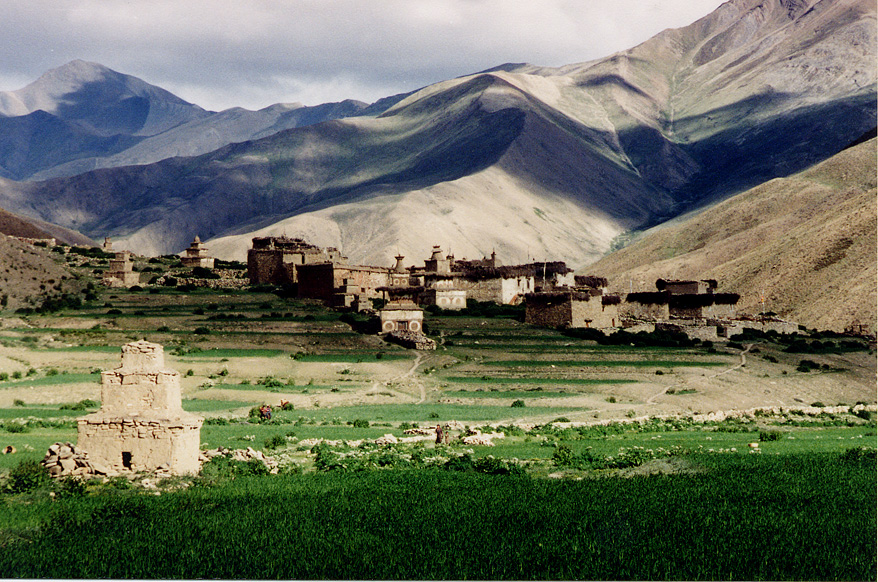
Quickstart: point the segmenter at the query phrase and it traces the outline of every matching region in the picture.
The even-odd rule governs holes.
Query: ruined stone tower
[[[165,466],[174,474],[195,474],[199,469],[200,428],[204,419],[184,411],[181,406],[180,376],[178,372],[164,368],[163,347],[143,340],[122,346],[121,366],[110,371],[102,371],[101,384],[102,407],[95,413],[78,419],[78,447],[86,451],[90,462],[119,471],[149,471]]]

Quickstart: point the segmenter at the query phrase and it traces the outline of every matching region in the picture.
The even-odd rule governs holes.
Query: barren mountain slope
[[[740,309],[754,314],[762,310],[761,296],[765,295],[765,309],[812,328],[841,330],[853,323],[865,324],[874,334],[876,326],[876,286],[878,282],[876,263],[876,139],[871,139],[793,177],[773,180],[671,226],[659,226],[644,234],[637,242],[587,267],[586,271],[608,277],[614,290],[649,290],[657,278],[711,278],[719,280],[721,289],[741,294]]]
[[[726,197],[765,180],[794,173],[833,154],[875,125],[875,5],[867,0],[733,0],[690,27],[665,32],[634,49],[602,60],[554,69],[515,64],[433,85],[400,100],[378,117],[350,118],[289,130],[255,141],[233,145],[197,158],[167,160],[147,166],[98,171],[67,179],[0,188],[0,206],[65,225],[95,237],[109,234],[122,245],[146,255],[180,251],[195,233],[206,239],[266,230],[306,229],[341,246],[354,262],[393,256],[402,240],[411,240],[414,257],[436,242],[477,255],[497,251],[565,260],[574,265],[586,264],[607,248],[612,234],[641,224],[655,224],[713,198]]]

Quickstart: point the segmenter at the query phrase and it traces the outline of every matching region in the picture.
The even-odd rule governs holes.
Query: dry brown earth
[[[722,290],[741,294],[740,310],[752,313],[761,312],[763,295],[766,309],[811,328],[841,331],[853,323],[861,323],[875,334],[876,324],[876,143],[875,139],[844,151],[803,173],[787,178],[773,180],[696,214],[647,231],[633,244],[608,256],[583,270],[607,277],[614,291],[652,290],[656,278],[717,279]]]

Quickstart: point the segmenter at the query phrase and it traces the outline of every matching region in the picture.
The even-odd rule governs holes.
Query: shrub
[[[293,403],[286,401],[282,403],[281,408],[282,410],[287,411],[291,411],[295,409]]]
[[[511,407],[517,408],[521,408],[526,407],[526,405],[524,401],[519,399],[518,400],[514,400],[511,405]]]
[[[286,443],[286,438],[282,435],[277,434],[265,439],[264,443],[265,449],[275,449],[284,446]]]
[[[563,467],[570,466],[573,464],[574,459],[574,455],[571,448],[566,445],[559,445],[553,454],[552,459],[555,465]]]
[[[3,373],[0,373],[0,381],[7,381],[9,378],[9,374],[5,372],[1,372]]]
[[[30,432],[30,428],[25,424],[14,422],[6,422],[3,426],[6,431],[10,433],[17,434],[25,433]]]
[[[759,436],[759,441],[763,442],[767,442],[780,440],[782,435],[780,431],[772,430],[768,430],[764,431],[760,431]]]
[[[206,335],[211,333],[210,329],[206,327],[198,327],[193,330],[193,334],[200,335]]]
[[[45,484],[49,481],[49,477],[44,467],[37,460],[29,459],[21,462],[10,471],[7,481],[6,490],[11,493],[23,493],[35,490]]]
[[[472,458],[467,452],[463,454],[450,459],[442,466],[447,470],[465,472],[474,471],[474,464]]]
[[[368,420],[362,419],[356,419],[351,423],[354,428],[369,428],[370,424]]]
[[[872,413],[870,411],[863,409],[856,411],[854,414],[858,417],[864,420],[871,421],[873,417]]]
[[[20,399],[15,399],[13,403],[14,406],[23,407],[26,405],[24,401]]]
[[[847,462],[857,462],[865,460],[876,460],[876,449],[864,446],[856,447],[849,448],[840,454],[841,460]]]
[[[46,371],[46,376],[49,377],[55,376],[59,374],[59,371],[55,368],[51,368]]]

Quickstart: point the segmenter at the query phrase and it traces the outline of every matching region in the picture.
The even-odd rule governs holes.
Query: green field
[[[34,492],[26,505],[7,500],[0,516],[0,576],[7,578],[76,578],[493,579],[816,579],[875,580],[876,557],[875,460],[847,459],[836,454],[805,454],[789,456],[696,456],[697,473],[656,478],[560,480],[437,469],[272,476],[251,476],[216,473],[184,491],[166,490],[157,496],[104,485],[93,491],[72,489],[54,501]],[[58,559],[59,547],[76,559]]]

